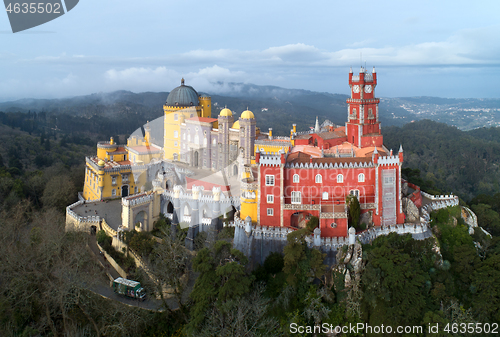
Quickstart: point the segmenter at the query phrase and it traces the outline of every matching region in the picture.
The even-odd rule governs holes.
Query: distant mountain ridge
[[[275,86],[263,86],[251,84],[216,82],[213,93],[205,93],[212,97],[214,117],[219,109],[227,106],[237,115],[248,108],[256,113],[257,125],[263,129],[272,127],[276,134],[288,135],[292,123],[296,123],[299,130],[306,129],[313,124],[316,116],[321,120],[328,119],[342,126],[346,120],[348,95],[297,89],[288,89]],[[500,125],[500,99],[462,99],[431,97],[380,98],[380,119],[384,126],[400,126],[416,120],[429,119],[446,123],[464,130],[468,130],[480,127]],[[149,92],[137,93],[121,90],[108,93],[101,93],[58,99],[24,99],[0,103],[0,111],[12,112],[44,111],[50,114],[66,114],[86,117],[103,116],[114,118],[123,113],[141,115],[146,119],[160,117],[162,113],[162,106],[166,100],[169,92]],[[223,90],[223,94],[216,93]],[[286,126],[282,121],[287,121]]]

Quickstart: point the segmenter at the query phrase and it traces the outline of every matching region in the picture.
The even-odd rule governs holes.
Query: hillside
[[[468,131],[463,131],[448,125],[428,120],[407,124],[402,127],[384,127],[382,130],[385,146],[397,150],[402,143],[405,157],[404,167],[419,169],[421,173],[421,179],[428,182],[425,184],[442,193],[454,193],[466,200],[470,200],[475,194],[493,194],[500,191],[500,129],[496,128]]]

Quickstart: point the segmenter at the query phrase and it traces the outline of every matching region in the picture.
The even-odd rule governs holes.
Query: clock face
[[[372,86],[370,85],[366,85],[364,89],[365,91],[365,93],[371,93],[372,91]]]
[[[354,85],[353,88],[353,92],[355,93],[359,93],[360,89],[359,85]]]

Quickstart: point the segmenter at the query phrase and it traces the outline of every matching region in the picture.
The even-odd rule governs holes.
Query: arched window
[[[178,138],[178,132],[176,129],[174,132],[174,138]]]
[[[319,174],[317,174],[315,178],[315,182],[318,183],[322,183],[322,176]]]
[[[328,200],[329,198],[328,192],[323,192],[322,197],[323,200]]]
[[[358,176],[358,182],[365,182],[365,175],[362,173],[361,172]]]
[[[337,177],[337,183],[343,183],[343,176],[342,174],[338,174]]]
[[[182,137],[183,140],[186,140],[186,133],[184,130]]]
[[[294,174],[293,177],[293,183],[299,183],[300,181],[299,176],[298,174]]]
[[[215,145],[217,144],[217,141],[215,137],[214,137],[212,141],[212,144]]]
[[[207,140],[206,135],[203,140],[203,145],[206,146],[207,146]]]
[[[188,142],[191,142],[191,135],[192,134],[188,133]]]
[[[194,137],[194,143],[198,145],[199,145],[199,135],[196,133]]]

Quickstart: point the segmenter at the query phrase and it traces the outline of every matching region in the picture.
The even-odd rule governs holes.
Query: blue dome
[[[184,85],[184,79],[182,79],[180,86],[172,90],[169,94],[166,101],[166,106],[199,106],[199,102],[198,93],[190,86]]]

